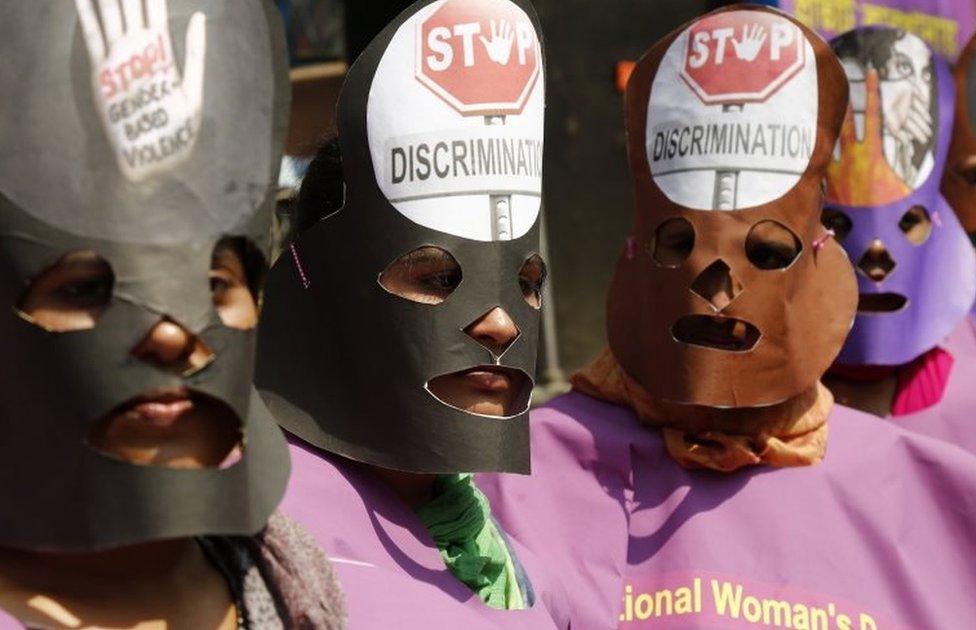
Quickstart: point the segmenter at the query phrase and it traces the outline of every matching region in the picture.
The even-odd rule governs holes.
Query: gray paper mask
[[[289,472],[283,439],[250,385],[256,332],[225,327],[215,311],[208,278],[214,246],[225,236],[243,237],[265,252],[276,177],[286,126],[289,95],[283,37],[276,9],[268,0],[170,0],[144,3],[46,0],[6,5],[0,31],[0,89],[6,96],[0,104],[0,334],[6,354],[0,366],[0,504],[0,546],[46,550],[92,550],[163,538],[222,533],[250,534],[260,529],[282,496]],[[227,406],[241,422],[244,445],[241,461],[225,469],[179,470],[126,463],[99,453],[84,442],[95,422],[120,405],[152,390],[181,387]],[[51,333],[26,320],[14,308],[31,280],[66,253],[92,250],[110,265],[115,279],[111,300],[93,329]],[[177,374],[134,358],[132,349],[162,317],[173,320],[211,349],[214,360],[193,374]]]
[[[421,472],[529,471],[528,402],[535,362],[539,312],[527,303],[519,286],[519,269],[538,250],[544,86],[539,24],[530,3],[522,0],[425,0],[412,5],[377,36],[351,68],[339,100],[337,119],[346,187],[345,207],[305,232],[277,262],[270,272],[260,330],[256,382],[281,426],[314,445],[359,461],[401,470]],[[433,378],[486,365],[500,366],[525,375],[510,417],[470,414],[434,396],[427,386]],[[415,303],[384,290],[377,278],[398,257],[426,245],[448,251],[464,274],[459,286],[439,305]],[[463,330],[497,306],[505,311],[521,333],[498,357]],[[458,23],[468,35],[452,36]]]

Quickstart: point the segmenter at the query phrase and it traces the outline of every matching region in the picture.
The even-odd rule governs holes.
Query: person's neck
[[[415,511],[433,498],[433,488],[438,475],[427,473],[415,473],[395,470],[372,465],[368,468],[381,480],[403,501],[413,510]]]
[[[837,403],[884,418],[890,415],[892,410],[894,399],[898,389],[898,374],[893,369],[890,373],[877,378],[870,379],[853,377],[848,373],[837,371],[828,372],[824,379],[824,383],[832,392]]]
[[[93,552],[39,552],[5,548],[0,548],[0,566],[6,569],[5,573],[20,573],[22,569],[29,568],[31,573],[52,576],[86,577],[96,579],[114,579],[137,580],[144,578],[163,579],[179,572],[182,566],[194,559],[200,552],[198,545],[191,537],[151,542]]]

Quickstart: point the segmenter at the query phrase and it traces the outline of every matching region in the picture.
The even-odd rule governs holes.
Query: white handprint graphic
[[[758,24],[753,24],[751,29],[747,26],[742,26],[742,35],[740,40],[733,39],[732,42],[737,57],[742,61],[751,62],[757,57],[762,46],[767,38],[767,34],[764,27]]]
[[[478,36],[485,48],[488,55],[491,60],[501,65],[507,65],[510,58],[514,41],[514,30],[511,24],[506,20],[501,20],[496,24],[496,20],[490,20],[490,29],[491,41],[487,40],[483,35]]]
[[[115,150],[119,168],[129,180],[138,181],[171,168],[191,154],[198,133],[202,109],[204,71],[206,48],[206,16],[198,11],[191,17],[186,34],[186,50],[183,78],[177,69],[169,33],[167,0],[145,0],[145,11],[142,0],[74,0],[92,63],[94,96],[110,142]]]

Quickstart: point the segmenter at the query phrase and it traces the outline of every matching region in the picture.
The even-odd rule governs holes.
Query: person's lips
[[[512,385],[512,377],[506,370],[500,369],[478,368],[463,372],[460,376],[475,388],[481,391],[497,393],[502,393],[507,392]]]
[[[154,427],[163,428],[171,427],[185,414],[192,412],[194,408],[194,402],[188,391],[182,390],[172,390],[153,393],[141,396],[124,405],[119,411],[118,415],[123,417],[128,421],[142,421]]]

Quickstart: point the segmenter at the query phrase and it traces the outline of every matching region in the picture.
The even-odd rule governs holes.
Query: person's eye
[[[747,257],[752,264],[760,269],[767,270],[784,269],[790,266],[800,253],[801,247],[799,240],[787,227],[775,221],[769,220],[763,220],[754,225],[747,236],[745,247]]]
[[[547,275],[547,268],[542,258],[537,254],[533,254],[523,263],[518,276],[520,288],[524,299],[532,307],[537,309],[541,307],[542,298],[541,294]]]
[[[420,278],[420,282],[431,289],[442,291],[451,292],[460,284],[461,278],[460,269],[435,273],[426,275]]]
[[[661,266],[668,267],[676,267],[685,261],[690,255],[694,248],[695,242],[695,234],[694,227],[686,218],[676,217],[664,221],[656,229],[653,243],[651,247],[651,255],[654,261]]]
[[[461,267],[450,253],[443,249],[433,246],[423,246],[401,256],[392,262],[380,275],[378,279],[380,285],[388,292],[414,302],[435,305],[444,301],[458,288],[463,278]]]
[[[112,288],[112,279],[108,277],[95,278],[69,282],[61,286],[56,290],[56,294],[65,305],[73,305],[77,307],[88,307],[101,305],[106,303],[110,297]]]
[[[39,274],[32,280],[16,305],[17,312],[30,322],[51,332],[68,332],[93,328],[111,300],[114,286],[114,274],[108,262],[90,250],[68,253],[56,263]]]
[[[822,213],[821,218],[822,225],[826,228],[834,231],[834,238],[840,243],[849,234],[853,227],[853,223],[849,216],[843,212],[839,210],[831,208],[825,208]]]
[[[931,234],[932,226],[932,222],[928,211],[920,205],[916,205],[907,210],[900,219],[898,225],[908,241],[914,245],[919,245],[925,242]]]
[[[227,238],[218,243],[212,256],[209,278],[209,286],[214,306],[222,322],[226,326],[242,330],[253,328],[257,322],[257,302],[251,291],[242,255],[244,245],[239,239]]]

